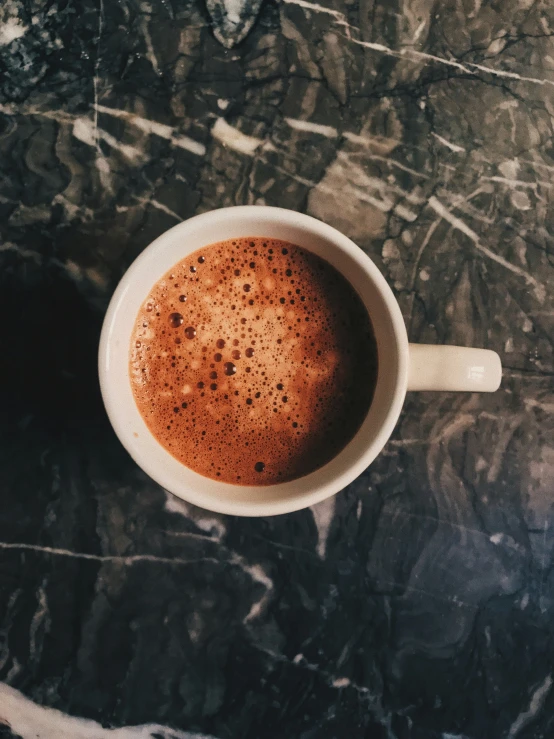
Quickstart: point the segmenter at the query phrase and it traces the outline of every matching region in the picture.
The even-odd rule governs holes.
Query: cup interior
[[[114,293],[104,321],[99,350],[99,372],[102,395],[111,422],[121,442],[140,467],[165,489],[191,503],[216,512],[248,516],[273,515],[297,510],[316,503],[344,488],[370,464],[386,442],[398,418],[406,391],[408,346],[405,326],[397,303],[389,287],[374,263],[349,239],[331,227],[311,217],[283,209],[260,206],[240,206],[215,211],[197,216],[169,230],[147,247],[129,268]],[[141,416],[134,401],[129,374],[130,338],[138,311],[156,281],[178,262],[194,251],[217,241],[248,236],[281,239],[294,243],[324,258],[346,277],[361,297],[370,315],[377,342],[379,368],[374,397],[368,413],[357,434],[341,452],[323,467],[305,476],[289,482],[268,486],[242,486],[219,482],[200,475],[176,460],[156,441]]]

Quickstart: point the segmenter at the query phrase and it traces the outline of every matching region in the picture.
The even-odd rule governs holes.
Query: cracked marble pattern
[[[3,0],[0,16],[0,491],[0,735],[28,739],[297,739],[539,739],[554,736],[554,279],[553,208],[554,8],[547,0],[480,1],[266,0]],[[470,344],[498,350],[506,367],[502,389],[494,395],[410,395],[393,437],[378,460],[345,491],[313,509],[274,519],[244,520],[204,513],[168,496],[133,464],[114,437],[102,409],[96,378],[96,348],[103,312],[124,269],[154,237],[183,219],[217,207],[249,203],[277,205],[311,213],[351,236],[380,266],[399,299],[412,341]]]

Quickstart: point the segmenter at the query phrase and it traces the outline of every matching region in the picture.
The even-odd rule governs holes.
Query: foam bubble
[[[172,328],[177,328],[182,325],[184,319],[183,318],[182,314],[181,314],[177,312],[174,312],[169,315],[169,323]]]

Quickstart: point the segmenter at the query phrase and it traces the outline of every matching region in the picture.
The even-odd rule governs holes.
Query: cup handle
[[[500,358],[496,352],[490,350],[452,346],[417,344],[409,344],[409,367],[408,390],[415,391],[455,391],[478,392],[495,392],[501,383],[502,370]]]

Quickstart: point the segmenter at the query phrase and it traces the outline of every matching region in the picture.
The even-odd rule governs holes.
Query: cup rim
[[[251,205],[221,208],[195,216],[171,228],[152,241],[131,264],[121,279],[111,299],[103,323],[99,346],[98,363],[100,386],[105,407],[112,426],[120,441],[137,464],[153,479],[164,488],[187,502],[218,513],[246,516],[264,516],[281,514],[306,508],[335,494],[348,485],[368,467],[389,439],[402,409],[408,381],[408,342],[405,324],[398,304],[385,278],[369,256],[349,238],[333,227],[311,216],[286,209],[270,206]],[[185,490],[179,489],[164,469],[142,454],[125,418],[125,410],[115,384],[110,347],[116,334],[122,307],[132,292],[136,274],[149,262],[158,250],[170,247],[178,239],[206,224],[213,224],[217,221],[232,223],[250,216],[257,224],[264,221],[269,224],[278,222],[305,229],[345,253],[368,275],[371,282],[376,286],[387,309],[397,346],[397,375],[395,389],[383,423],[361,456],[351,466],[328,483],[290,497],[273,500],[252,500],[247,503],[223,495],[214,501],[213,497],[207,500],[201,491],[194,491],[185,485]],[[165,273],[165,269],[152,278],[152,286]],[[225,483],[217,483],[223,489],[236,487]],[[159,448],[163,448],[148,429],[149,434]],[[306,480],[316,474],[318,470],[299,480]],[[279,484],[284,487],[297,481]],[[128,348],[130,336],[126,336]]]

